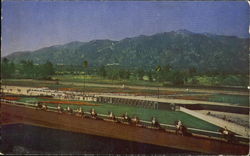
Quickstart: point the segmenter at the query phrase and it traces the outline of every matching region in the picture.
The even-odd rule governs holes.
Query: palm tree
[[[86,70],[88,67],[88,61],[85,60],[83,63],[83,66],[85,70],[86,72]],[[85,90],[85,78],[86,74],[84,71],[84,92]]]
[[[161,65],[157,66],[155,70],[156,70],[158,78],[158,82],[160,82],[160,78],[159,73],[161,70],[161,66],[159,66]],[[159,94],[160,90],[159,89],[159,85],[158,88],[158,97],[159,99]]]

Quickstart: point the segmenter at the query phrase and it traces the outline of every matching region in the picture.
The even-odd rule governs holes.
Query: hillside
[[[121,66],[136,67],[154,67],[158,65],[169,65],[176,69],[184,69],[194,67],[200,71],[213,71],[236,72],[248,72],[248,40],[230,36],[221,36],[209,34],[199,34],[190,32],[186,30],[179,30],[181,31],[176,31],[161,33],[150,36],[140,36],[131,38],[127,38],[119,41],[103,40],[95,40],[88,42],[73,42],[66,44],[43,48],[32,52],[29,51],[25,52],[16,52],[5,57],[16,62],[23,60],[32,60],[36,63],[43,63],[48,60],[55,64],[80,65],[85,60],[89,61],[90,66],[98,66],[115,63],[119,63]]]

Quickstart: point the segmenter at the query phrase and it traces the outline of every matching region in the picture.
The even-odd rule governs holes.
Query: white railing
[[[244,136],[248,138],[249,136],[250,131],[249,128],[244,127],[240,125],[238,125],[234,123],[229,122],[215,117],[206,115],[204,114],[199,113],[195,111],[190,110],[183,107],[180,107],[180,111],[181,111],[195,117],[205,121],[211,123],[215,125],[223,128],[226,127],[231,131],[236,133],[237,134],[241,134],[239,135]]]

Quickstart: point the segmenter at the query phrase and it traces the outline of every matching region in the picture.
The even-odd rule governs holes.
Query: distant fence
[[[154,101],[147,100],[131,99],[124,98],[108,97],[103,97],[99,96],[101,97],[97,97],[97,101],[96,102],[112,104],[117,105],[126,105],[130,106],[146,108],[155,109],[160,109],[176,111],[179,110],[179,106],[171,103],[166,103]]]
[[[104,103],[106,103],[118,105],[125,105],[139,107],[155,109],[158,109],[159,105],[158,102],[145,100],[129,99],[122,98],[106,97],[97,97],[97,102]]]

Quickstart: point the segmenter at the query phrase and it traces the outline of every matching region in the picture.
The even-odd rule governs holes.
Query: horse
[[[182,124],[178,125],[177,121],[176,123],[176,129],[175,133],[178,135],[187,136],[192,136],[192,133],[188,132],[187,127]]]
[[[115,121],[117,121],[117,119],[113,113],[111,112],[109,112],[109,119]]]
[[[161,127],[158,121],[154,121],[156,122],[152,122],[151,125],[153,127],[157,128],[161,128]]]
[[[237,142],[236,138],[234,133],[230,131],[225,128],[226,129],[222,128],[218,130],[222,135],[228,142],[233,143]]]
[[[80,109],[79,107],[78,114],[83,117],[84,116],[84,112],[81,107]]]
[[[103,120],[103,118],[98,117],[98,116],[94,109],[91,109],[90,112],[91,118],[98,120]]]
[[[135,126],[139,126],[140,122],[139,118],[135,116],[135,117],[131,119],[131,124]]]
[[[43,110],[47,111],[48,107],[47,109],[47,105],[43,104],[42,106],[42,110]]]
[[[179,134],[180,132],[182,136],[192,136],[192,133],[188,132],[188,130],[186,126],[182,125],[181,125],[179,130]]]
[[[166,130],[162,127],[161,126],[159,122],[154,118],[152,118],[151,125],[151,127],[155,128],[155,129],[164,131]]]
[[[58,113],[63,113],[64,111],[63,107],[61,107],[60,105],[57,107]]]
[[[39,101],[36,105],[37,110],[38,109],[42,109],[43,107],[43,106]]]
[[[123,120],[123,122],[128,122],[126,123],[131,124],[131,119],[127,114],[123,114],[122,116]]]
[[[70,108],[67,110],[69,114],[73,114],[73,110],[74,109]]]
[[[73,114],[74,113],[72,108],[68,107],[67,110],[67,111],[69,114]]]
[[[97,116],[97,114],[94,109],[91,109],[90,112],[90,114],[92,118],[96,118]]]

